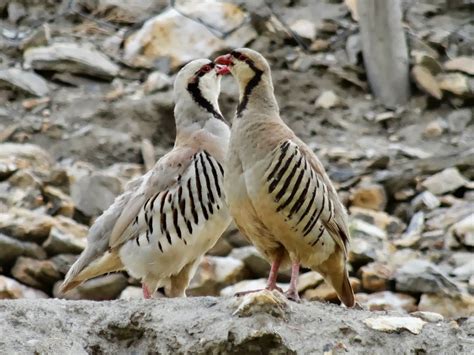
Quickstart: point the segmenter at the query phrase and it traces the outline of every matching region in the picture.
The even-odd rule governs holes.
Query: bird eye
[[[205,66],[201,67],[200,71],[203,73],[206,73],[212,70],[212,66],[210,64],[206,64],[208,65],[203,65]]]
[[[233,51],[229,54],[235,58],[240,61],[245,61],[249,58],[248,57],[241,53],[239,52]]]

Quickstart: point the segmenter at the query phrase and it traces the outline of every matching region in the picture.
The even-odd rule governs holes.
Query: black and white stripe
[[[156,241],[158,250],[163,253],[168,247],[181,240],[186,246],[190,240],[214,214],[221,210],[224,203],[223,190],[223,169],[220,163],[206,151],[202,151],[194,155],[186,173],[178,179],[177,185],[156,194],[147,200],[139,214],[134,220],[134,225],[140,231],[135,239],[138,246],[146,240],[149,244],[152,239]]]
[[[286,140],[274,150],[271,156],[271,161],[266,170],[265,176],[266,188],[275,203],[275,211],[284,215],[291,228],[307,241],[309,245],[315,246],[321,239],[325,230],[325,225],[331,221],[334,216],[334,204],[330,197],[328,189],[321,176],[315,172],[296,144]]]

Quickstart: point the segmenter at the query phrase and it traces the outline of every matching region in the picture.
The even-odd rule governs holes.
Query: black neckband
[[[203,108],[211,114],[216,118],[225,122],[224,118],[204,96],[202,94],[199,85],[200,78],[204,73],[201,75],[196,75],[196,80],[195,80],[187,84],[187,89],[193,99],[199,106]]]
[[[249,59],[246,60],[247,65],[251,68],[254,73],[254,75],[251,80],[247,83],[246,88],[245,86],[243,97],[240,103],[238,104],[236,113],[237,117],[240,117],[242,113],[245,109],[248,103],[249,99],[249,97],[254,89],[259,83],[261,80],[263,73],[263,71],[259,69],[255,66],[254,62]]]

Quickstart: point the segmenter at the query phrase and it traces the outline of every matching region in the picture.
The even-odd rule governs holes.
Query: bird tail
[[[108,273],[123,270],[123,265],[117,253],[109,252],[96,259],[86,250],[74,264],[67,273],[63,282],[60,287],[60,292],[65,293],[81,284],[85,281],[98,276]]]
[[[330,284],[334,288],[340,301],[348,307],[353,307],[355,303],[355,297],[345,263],[345,259],[341,250],[339,253],[333,253],[324,263],[320,264],[316,270],[322,274],[329,285]]]

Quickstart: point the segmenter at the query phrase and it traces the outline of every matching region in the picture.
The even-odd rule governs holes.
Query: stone
[[[356,237],[351,240],[351,247],[349,253],[348,259],[351,264],[361,266],[359,265],[364,265],[377,259],[376,252],[373,245],[364,239],[362,238]]]
[[[271,291],[263,290],[258,292],[250,293],[241,297],[236,298],[237,309],[232,314],[242,317],[250,317],[260,313],[272,315],[273,317],[282,318],[286,318],[286,314],[288,306],[285,296],[275,290]]]
[[[26,257],[19,257],[11,270],[12,275],[18,280],[27,285],[47,292],[50,291],[55,282],[56,282],[63,277],[52,262],[48,260],[38,260]]]
[[[72,183],[71,188],[71,197],[77,209],[87,216],[97,216],[110,206],[118,195],[122,192],[122,186],[121,182],[118,178],[97,172],[92,173],[92,174],[80,177],[80,178]]]
[[[342,101],[339,96],[337,96],[334,92],[330,90],[327,90],[322,92],[320,96],[316,99],[315,105],[317,108],[321,108],[328,109],[342,105]]]
[[[375,226],[388,233],[400,233],[405,230],[406,226],[402,220],[383,211],[377,211],[360,207],[354,206],[349,207],[351,218],[363,220],[368,223]]]
[[[438,313],[447,318],[453,318],[466,317],[474,315],[474,296],[466,294],[463,294],[455,296],[450,296],[435,294],[427,294],[422,294],[417,308],[421,311],[426,311]]]
[[[313,271],[308,271],[310,272],[303,273],[299,275],[297,285],[297,289],[298,293],[301,293],[308,289],[313,288],[315,288],[324,282],[324,277],[323,279],[322,275],[317,272]]]
[[[13,160],[18,169],[22,169],[31,168],[32,170],[48,174],[52,169],[54,161],[50,154],[40,147],[36,145],[30,144],[6,143],[2,143],[0,146],[0,160],[9,159]]]
[[[4,87],[6,86],[20,92],[40,97],[49,94],[49,89],[47,83],[42,77],[38,75],[33,72],[29,72],[14,68],[0,70],[0,87]]]
[[[32,47],[45,46],[50,42],[51,38],[51,31],[48,23],[43,23],[40,27],[35,29],[22,40],[19,46],[19,48],[23,51],[27,49]]]
[[[192,279],[186,293],[191,296],[218,295],[220,290],[225,287],[241,280],[245,278],[246,274],[245,266],[242,261],[230,256],[226,257],[210,256],[203,257],[203,259],[198,270]]]
[[[364,320],[364,324],[365,324],[372,329],[385,332],[400,332],[403,330],[407,330],[412,333],[416,335],[420,334],[426,322],[419,318],[415,317],[405,316],[407,317],[383,316],[369,318]]]
[[[379,184],[372,184],[368,185],[360,186],[351,191],[351,205],[363,208],[370,209],[378,211],[382,211],[385,209],[387,202],[387,198],[384,187]]]
[[[417,309],[417,299],[411,295],[400,293],[396,293],[389,291],[382,291],[369,294],[361,293],[356,293],[356,301],[364,307],[371,311],[388,311],[407,312],[411,312]]]
[[[38,47],[27,49],[24,53],[24,66],[36,70],[43,70],[69,73],[86,75],[103,79],[110,80],[114,78],[119,73],[119,67],[114,63],[105,55],[90,46],[75,44],[77,43],[55,43],[46,47]]]
[[[314,289],[310,289],[306,290],[303,294],[303,298],[309,301],[327,301],[335,303],[340,303],[335,290],[327,283],[323,283]],[[350,282],[355,294],[360,288],[360,281],[356,278],[350,276]]]
[[[443,69],[441,65],[435,57],[435,53],[429,53],[425,51],[413,49],[410,53],[414,60],[415,64],[421,66],[430,72],[430,74],[435,75],[441,72]]]
[[[304,19],[299,19],[290,25],[290,29],[295,33],[302,38],[312,41],[315,39],[316,33],[316,26],[314,22]]]
[[[411,203],[416,210],[432,210],[439,207],[441,205],[441,201],[432,193],[429,191],[424,191],[418,195],[413,199]]]
[[[443,90],[459,96],[463,96],[470,93],[470,88],[467,76],[460,73],[451,73],[447,74],[442,74],[438,75],[437,79],[439,87]]]
[[[458,168],[447,168],[442,171],[429,177],[423,181],[421,185],[429,191],[435,195],[441,195],[445,193],[453,191],[465,185],[469,182],[460,174]]]
[[[226,256],[230,254],[233,249],[232,245],[224,238],[219,238],[215,245],[209,250],[207,251],[207,255],[218,256]]]
[[[59,293],[59,288],[62,282],[58,282],[54,285],[53,292],[54,297],[75,300],[83,299],[100,301],[105,300],[109,300],[117,298],[128,285],[127,279],[122,273],[115,273],[103,276],[102,276],[86,281],[80,285],[64,294]]]
[[[438,120],[434,120],[429,123],[426,126],[423,132],[424,137],[431,138],[436,138],[442,135],[445,129],[444,125]]]
[[[390,280],[392,276],[392,270],[386,265],[382,263],[378,262],[373,262],[361,267],[359,270],[361,277],[362,289],[372,292],[382,291],[388,289],[389,287]]]
[[[436,265],[426,260],[417,259],[409,261],[396,271],[394,277],[396,283],[395,287],[397,291],[413,293],[435,293],[446,294],[444,295],[459,293],[460,291],[457,285],[440,269]]]
[[[38,245],[34,243],[28,242],[22,242],[13,238],[12,238],[0,233],[0,266],[10,264],[16,260],[19,256],[25,256],[37,259],[46,259],[46,252]]]
[[[413,312],[409,315],[420,318],[427,322],[432,323],[436,323],[440,322],[444,320],[444,318],[441,314],[433,312],[429,312],[418,311],[414,312]]]
[[[264,277],[260,279],[248,280],[241,281],[229,286],[223,288],[220,292],[220,296],[227,297],[231,297],[240,292],[244,292],[256,290],[261,290],[265,288],[267,281]],[[283,290],[287,289],[289,285],[281,283],[277,283],[277,286],[283,289]]]
[[[1,302],[0,313],[0,334],[8,336],[2,337],[2,352],[6,354],[87,354],[103,352],[109,354],[137,353],[208,354],[321,354],[328,355],[425,353],[430,354],[472,354],[472,336],[474,332],[474,319],[461,319],[457,322],[448,320],[435,324],[427,324],[419,336],[410,333],[394,334],[372,330],[363,323],[364,319],[380,316],[367,311],[358,309],[347,309],[335,305],[315,302],[299,304],[286,301],[287,309],[280,313],[272,301],[262,300],[262,306],[253,301],[249,308],[251,315],[247,317],[232,314],[244,298],[189,297],[185,298],[99,302],[89,301],[72,302],[65,300],[50,299],[44,300],[6,300]]]
[[[84,250],[87,244],[86,238],[88,233],[88,227],[78,223],[71,219],[63,216],[57,216],[55,225],[51,229],[47,240],[42,245],[45,250],[51,255],[72,253],[70,254],[79,254]]]
[[[425,67],[421,65],[414,65],[411,71],[411,74],[418,88],[422,91],[427,93],[436,99],[441,100],[444,93],[442,92],[438,82],[430,71],[430,70]]]
[[[474,274],[474,255],[471,255],[471,260],[470,260],[465,264],[457,267],[450,272],[450,275],[454,276],[457,280],[464,281],[469,281],[469,280]]]
[[[473,275],[469,278],[468,285],[468,291],[471,295],[474,294],[474,275]]]
[[[127,300],[138,299],[143,299],[143,292],[141,287],[131,286],[127,286],[121,293],[119,297],[119,299]]]
[[[30,209],[34,209],[42,206],[44,202],[42,192],[42,181],[28,169],[24,169],[16,172],[5,182],[0,183],[0,201],[9,207],[17,207]]]
[[[387,234],[385,231],[378,227],[372,224],[360,219],[355,218],[351,220],[350,224],[350,228],[354,231],[364,235],[370,236],[381,240],[385,240],[387,238]]]
[[[262,278],[267,277],[270,270],[270,265],[268,261],[260,254],[254,246],[245,246],[247,247],[235,248],[233,249],[229,256],[237,259],[242,261],[250,272],[251,276],[255,278]]]
[[[75,210],[74,203],[70,196],[66,194],[58,188],[50,185],[46,185],[43,189],[43,194],[48,210],[49,214],[54,215],[60,215],[72,218]]]
[[[11,236],[22,241],[31,241],[39,243],[43,242],[48,236],[52,227],[55,223],[54,218],[40,213],[20,208],[13,207],[8,210],[8,212],[0,213],[0,232]]]
[[[413,215],[407,228],[407,229],[400,238],[393,243],[397,246],[404,247],[411,247],[418,243],[421,238],[421,235],[424,229],[425,215],[423,211],[419,211]]]
[[[465,128],[471,121],[473,117],[473,112],[469,107],[464,109],[458,109],[451,112],[446,118],[449,130],[454,133],[462,133]]]
[[[129,65],[143,67],[162,67],[166,72],[170,68],[174,69],[194,59],[211,57],[212,54],[224,49],[242,47],[256,36],[256,32],[250,24],[243,24],[246,14],[236,5],[226,2],[220,2],[213,0],[208,0],[205,7],[199,2],[186,2],[179,5],[179,11],[173,8],[169,8],[158,15],[147,20],[140,29],[126,39],[124,45],[124,59]],[[216,36],[204,26],[196,21],[182,15],[181,13],[189,14],[203,22],[211,24],[223,32],[240,27],[223,39]]]
[[[474,57],[462,56],[451,59],[444,63],[444,67],[446,70],[453,71],[460,71],[470,75],[474,75]]]
[[[59,254],[54,256],[49,259],[55,266],[56,269],[63,275],[64,275],[68,272],[70,268],[78,258],[79,257],[78,255],[68,254]]]
[[[26,286],[13,279],[0,275],[0,299],[19,299],[23,298],[28,299],[49,298],[47,294],[39,290],[32,288]]]
[[[151,94],[155,92],[163,90],[168,88],[172,86],[172,81],[170,77],[164,73],[158,71],[154,71],[148,75],[147,79],[143,85],[143,89],[146,94]]]
[[[164,9],[168,3],[167,1],[163,0],[152,1],[144,0],[79,0],[77,3],[94,15],[106,18],[107,20],[116,23],[123,23],[127,24],[139,22],[149,17],[151,14],[158,13]]]

